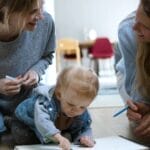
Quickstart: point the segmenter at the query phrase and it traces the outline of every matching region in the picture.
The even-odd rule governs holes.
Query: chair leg
[[[99,71],[100,67],[99,69],[99,63],[98,59],[95,59],[94,62],[94,68],[97,75],[99,76]]]
[[[97,75],[99,76],[99,63],[98,59],[91,58],[90,61],[90,68],[94,70]]]
[[[76,50],[76,58],[78,65],[81,65],[81,61],[80,50],[78,47]]]

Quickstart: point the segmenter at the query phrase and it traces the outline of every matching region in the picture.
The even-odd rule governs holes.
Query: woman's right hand
[[[62,136],[58,133],[59,134],[54,135],[55,140],[60,143],[59,144],[59,145],[62,149],[63,150],[70,150],[71,149],[71,145],[68,139]]]
[[[127,111],[127,116],[130,121],[133,121],[138,122],[142,117],[142,116],[138,111],[138,106],[135,104],[136,103],[131,100],[127,100],[127,104],[129,107],[129,109]]]
[[[22,78],[18,77],[19,78],[15,78],[15,80],[13,80],[5,78],[0,79],[0,93],[8,96],[12,96],[15,95],[20,92],[21,88],[21,87],[23,80]]]
[[[127,112],[127,116],[130,121],[133,121],[137,122],[141,121],[142,117],[146,114],[149,113],[150,109],[149,111],[149,106],[141,102],[133,102],[132,100],[128,100],[127,103],[127,104],[129,107],[128,111]]]

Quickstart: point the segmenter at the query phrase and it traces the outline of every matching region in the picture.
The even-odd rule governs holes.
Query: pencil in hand
[[[126,106],[126,107],[120,110],[116,113],[112,116],[115,117],[116,117],[123,113],[124,111],[128,110],[129,106]]]

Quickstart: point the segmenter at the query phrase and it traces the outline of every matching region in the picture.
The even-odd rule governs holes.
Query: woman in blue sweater
[[[133,132],[138,141],[142,142],[149,144],[150,142],[150,81],[149,83],[150,77],[149,61],[150,51],[150,0],[141,0],[138,8],[136,12],[132,13],[129,17],[122,21],[120,25],[118,35],[119,37],[118,50],[117,54],[121,54],[118,58],[119,60],[116,66],[118,80],[118,84],[120,93],[129,106],[127,113],[128,118],[134,125],[132,129]]]

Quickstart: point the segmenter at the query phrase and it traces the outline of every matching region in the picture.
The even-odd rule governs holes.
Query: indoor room
[[[118,35],[120,30],[120,23],[127,17],[134,13],[138,7],[140,0],[79,0],[44,0],[44,5],[43,9],[51,15],[54,22],[53,27],[53,32],[55,32],[56,44],[55,50],[51,64],[45,64],[38,67],[48,68],[43,70],[38,74],[38,78],[41,84],[51,87],[55,85],[62,70],[71,66],[80,66],[94,72],[98,79],[99,86],[98,91],[92,102],[87,107],[92,120],[91,127],[93,131],[93,136],[97,143],[100,143],[99,139],[104,139],[103,144],[96,144],[96,147],[88,148],[72,148],[77,149],[100,150],[98,149],[112,150],[116,149],[121,150],[129,149],[135,150],[139,148],[144,149],[143,141],[136,145],[137,142],[129,142],[134,141],[131,132],[129,120],[133,118],[127,118],[127,111],[133,106],[130,102],[127,104],[127,99],[132,99],[133,93],[129,96],[126,92],[130,92],[130,89],[125,89],[128,90],[121,95],[120,79],[117,75],[117,69],[116,65],[119,61],[118,52],[120,39]],[[24,150],[28,149],[33,150],[44,149],[44,147],[27,147],[16,145],[15,150]],[[46,36],[51,31],[42,29],[50,24],[47,24],[40,29],[33,39],[40,36],[38,34],[44,32]],[[12,80],[21,80],[22,77],[18,75],[16,78],[11,75],[7,74],[5,78]],[[14,147],[1,144],[0,150],[12,150]],[[50,38],[50,42],[45,47],[49,46],[49,44],[53,51],[54,43],[50,44],[55,40]],[[40,47],[39,41],[34,43],[34,40],[29,42],[29,47],[32,43],[36,45],[35,47]],[[40,34],[42,35],[40,43],[45,43],[44,34]],[[41,63],[45,61],[46,55],[46,51],[42,58]],[[129,85],[123,81],[126,87],[131,88],[130,81],[129,79]],[[126,60],[129,67],[135,68],[134,64],[130,62],[132,67]],[[60,149],[57,147],[47,148],[45,145],[45,149]],[[22,67],[28,66],[28,63],[24,63]],[[37,66],[33,66],[33,70],[37,70]],[[41,16],[36,20],[43,20]],[[34,130],[35,134],[38,135],[40,134]],[[34,25],[33,21],[28,24]],[[150,104],[145,101],[144,100],[144,104]],[[126,36],[122,41],[126,41]],[[121,50],[121,55],[125,55]],[[24,59],[30,55],[28,53]],[[127,144],[131,145],[127,149]],[[22,116],[26,116],[22,113],[20,113]],[[31,55],[30,59],[34,59]],[[132,73],[128,75],[132,77]],[[44,93],[44,89],[40,90]],[[17,109],[17,111],[21,111],[21,109]],[[121,139],[129,139],[123,141]],[[136,71],[132,70],[134,74]],[[1,38],[0,40],[0,46],[1,44]],[[0,80],[1,78],[1,72],[0,74]],[[139,76],[136,76],[138,80]],[[1,95],[1,89],[0,91],[0,97]],[[15,56],[19,59],[20,57]],[[29,51],[33,49],[29,49]]]

